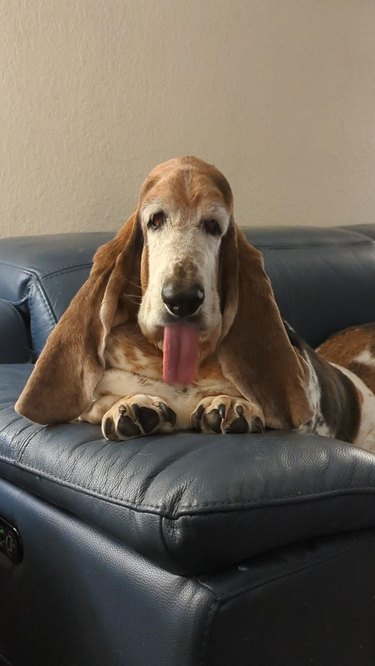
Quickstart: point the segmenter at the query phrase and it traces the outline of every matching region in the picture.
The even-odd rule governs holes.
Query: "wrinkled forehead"
[[[216,168],[199,160],[186,158],[185,160],[175,159],[160,165],[152,170],[144,182],[140,194],[140,206],[141,210],[155,203],[166,209],[171,214],[182,211],[196,209],[202,211],[213,211],[217,208],[225,209],[230,216],[233,211],[233,199],[231,189],[227,180]]]

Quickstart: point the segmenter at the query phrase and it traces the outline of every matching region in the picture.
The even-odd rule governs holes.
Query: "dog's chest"
[[[115,369],[141,376],[150,379],[160,380],[162,377],[162,352],[157,349],[152,345],[137,331],[125,330],[121,327],[113,330],[109,335],[107,340],[105,353],[106,369]]]
[[[171,407],[178,404],[180,412],[191,413],[202,398],[207,396],[224,394],[229,395],[238,395],[238,390],[223,375],[217,358],[213,356],[203,361],[199,368],[194,384],[184,387],[166,384],[163,380],[163,363],[162,352],[151,345],[143,337],[115,329],[108,337],[105,354],[106,368],[100,387],[106,392],[122,396],[141,393],[148,395],[159,396],[168,402]]]

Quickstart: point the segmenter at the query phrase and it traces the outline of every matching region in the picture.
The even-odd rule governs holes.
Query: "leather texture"
[[[12,303],[30,318],[30,331],[33,349],[35,356],[39,355],[49,334],[77,291],[89,274],[93,256],[98,246],[110,240],[113,234],[104,232],[83,233],[73,233],[2,239],[0,243],[0,297]]]
[[[311,663],[322,666],[371,666],[374,662],[374,582],[375,531],[363,531],[297,543],[213,574],[190,578],[174,575],[158,567],[87,524],[5,481],[0,480],[0,506],[8,521],[16,525],[22,536],[25,556],[20,565],[13,565],[0,554],[0,662],[8,666],[199,666],[273,666],[277,664],[304,666]]]
[[[266,228],[247,231],[247,238],[263,252],[266,270],[271,280],[277,302],[283,316],[293,327],[311,346],[316,347],[332,334],[349,326],[375,321],[375,299],[371,299],[369,285],[375,284],[375,239],[370,237],[368,227],[364,230],[361,225],[358,232],[346,227],[336,228],[296,227]]]
[[[375,662],[373,601],[375,597],[375,456],[344,443],[316,436],[272,431],[259,435],[206,436],[190,433],[134,439],[122,444],[104,441],[98,427],[80,422],[50,427],[37,426],[16,415],[12,407],[33,366],[15,363],[8,333],[3,344],[11,362],[0,366],[0,515],[20,529],[25,559],[16,565],[0,554],[0,662],[12,666],[228,666],[285,664],[289,666],[369,666]],[[248,239],[261,250],[283,315],[313,346],[344,326],[375,321],[373,289],[375,274],[375,225],[361,225],[350,228],[275,228],[247,230]],[[0,309],[0,323],[21,336],[20,357],[29,343],[35,356],[40,352],[48,334],[88,274],[95,248],[112,236],[101,233],[0,240],[0,298],[7,302]]]
[[[210,666],[248,666],[253,664],[257,666],[306,666],[313,664],[319,666],[372,666],[374,662],[374,644],[375,618],[374,609],[375,569],[374,565],[375,545],[375,531],[365,531],[333,538],[313,540],[273,552],[267,556],[241,564],[236,571],[230,570],[226,575],[199,578],[215,595],[201,663]]]
[[[13,565],[0,553],[0,665],[12,666],[198,666],[204,639],[204,629],[212,602],[212,592],[195,580],[173,575],[161,569],[65,512],[60,511],[0,479],[0,512],[6,515],[9,522],[16,524],[22,537],[25,556],[21,564]]]
[[[14,305],[6,301],[0,299],[0,338],[1,342],[0,349],[0,363],[26,363],[32,359],[32,354],[28,332],[25,322],[21,313]]]

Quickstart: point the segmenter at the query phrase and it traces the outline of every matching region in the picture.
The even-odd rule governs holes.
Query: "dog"
[[[232,191],[226,178],[214,167],[195,157],[174,158],[152,169],[141,187],[137,208],[114,239],[96,251],[91,273],[54,329],[15,407],[18,413],[42,425],[78,419],[101,425],[104,437],[113,440],[191,428],[204,433],[236,433],[259,432],[266,428],[313,432],[375,450],[375,324],[349,329],[332,337],[314,352],[281,317],[259,252],[248,243],[234,220]]]

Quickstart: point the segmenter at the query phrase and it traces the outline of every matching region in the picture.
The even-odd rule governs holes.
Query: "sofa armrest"
[[[26,326],[23,317],[17,308],[12,304],[6,301],[0,299],[0,338],[1,342],[0,349],[0,363],[24,363],[30,360],[31,354],[30,343]]]
[[[0,241],[0,298],[14,305],[29,318],[31,343],[36,356],[40,353],[49,334],[69,304],[71,300],[88,276],[91,267],[93,255],[98,247],[112,238],[114,234],[109,232],[93,232],[91,233],[73,233],[26,237],[7,238]]]

